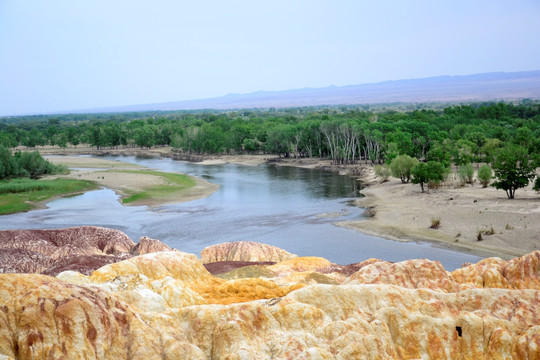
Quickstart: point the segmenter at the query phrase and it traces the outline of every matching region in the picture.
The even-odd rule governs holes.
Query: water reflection
[[[136,241],[143,235],[158,239],[180,250],[197,254],[206,246],[227,241],[249,240],[275,245],[302,256],[321,256],[338,263],[346,264],[374,257],[390,261],[399,261],[412,258],[426,258],[441,261],[447,269],[453,269],[465,262],[477,262],[479,257],[432,246],[424,243],[401,243],[367,235],[333,225],[335,221],[361,219],[363,210],[351,205],[349,201],[358,195],[361,184],[353,178],[323,171],[279,166],[201,165],[164,159],[144,159],[132,157],[110,157],[112,159],[130,162],[164,171],[179,172],[201,177],[220,185],[219,189],[210,197],[186,203],[170,205],[151,210],[144,207],[130,207],[121,205],[116,194],[109,189],[96,190],[76,197],[57,200],[48,204],[48,208],[25,213],[0,217],[0,229],[32,228],[55,228],[83,225],[96,225],[120,229]],[[320,216],[330,213],[334,216]]]

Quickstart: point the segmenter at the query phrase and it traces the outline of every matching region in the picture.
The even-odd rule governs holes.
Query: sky
[[[369,0],[214,0],[183,1],[176,0],[0,0],[0,115],[17,115],[62,112],[73,110],[197,99],[221,96],[232,93],[350,85],[445,75],[463,75],[488,72],[540,70],[540,0]]]

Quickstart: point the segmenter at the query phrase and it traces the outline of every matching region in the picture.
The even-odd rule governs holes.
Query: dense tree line
[[[11,148],[21,145],[31,147],[49,145],[63,147],[85,143],[98,148],[172,146],[187,152],[203,154],[266,152],[286,157],[313,157],[330,158],[336,163],[350,164],[362,160],[374,163],[389,161],[398,155],[406,155],[427,161],[432,160],[444,163],[460,165],[472,162],[492,162],[495,151],[504,144],[511,143],[524,147],[529,154],[538,154],[540,149],[540,105],[491,104],[448,107],[438,111],[430,110],[370,112],[359,109],[324,109],[308,111],[273,112],[179,113],[160,117],[130,118],[125,115],[118,115],[108,120],[85,120],[82,116],[77,120],[68,121],[50,118],[38,122],[0,123],[0,145]]]
[[[45,145],[62,147],[75,146],[84,143],[99,148],[171,146],[180,151],[192,154],[269,153],[284,157],[315,157],[331,159],[334,164],[352,164],[360,162],[375,164],[391,163],[394,158],[405,155],[425,163],[433,171],[440,164],[444,169],[454,165],[458,168],[474,162],[492,164],[501,149],[511,145],[525,153],[533,165],[537,167],[540,150],[540,105],[529,103],[519,104],[487,103],[408,111],[370,111],[362,107],[306,108],[261,111],[213,112],[181,112],[150,114],[118,114],[106,119],[91,117],[87,121],[82,114],[72,119],[50,117],[39,121],[24,119],[0,123],[0,144],[11,149],[20,145],[32,148]]]

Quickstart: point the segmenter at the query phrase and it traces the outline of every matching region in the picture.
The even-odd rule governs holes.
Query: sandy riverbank
[[[128,163],[87,157],[67,156],[46,156],[45,158],[55,164],[63,164],[73,169],[68,175],[61,175],[61,177],[93,181],[104,187],[110,188],[123,198],[135,193],[143,191],[156,186],[168,184],[167,180],[163,177],[152,174],[131,173],[121,172],[127,170],[151,170],[144,167]],[[130,205],[146,205],[152,207],[173,203],[177,203],[195,200],[201,198],[207,197],[217,190],[219,186],[195,177],[189,177],[195,181],[195,185],[184,190],[172,193],[165,199],[144,199],[127,204]]]
[[[375,215],[367,220],[342,222],[337,224],[366,233],[400,241],[419,240],[440,242],[457,249],[468,250],[484,255],[508,258],[540,249],[540,195],[529,187],[517,190],[515,200],[508,200],[504,192],[491,187],[485,188],[478,184],[461,187],[452,182],[428,193],[421,193],[420,185],[404,184],[398,179],[391,178],[388,182],[371,186],[361,191],[366,197],[356,200],[357,205],[371,209]],[[441,224],[438,229],[430,229],[432,218],[439,218]],[[478,240],[479,231],[483,231],[482,240]]]

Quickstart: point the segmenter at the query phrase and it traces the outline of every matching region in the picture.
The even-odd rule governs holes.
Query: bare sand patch
[[[70,146],[63,148],[48,146],[37,146],[34,148],[29,148],[22,146],[16,148],[16,150],[25,151],[38,151],[42,156],[49,155],[74,156],[77,155],[116,155],[133,156],[137,155],[140,156],[167,157],[171,154],[173,149],[168,146],[148,148],[130,147],[104,148],[97,149],[96,147],[92,147],[86,144],[81,144],[76,147]]]
[[[471,250],[484,255],[508,258],[525,254],[540,249],[540,195],[530,188],[516,190],[516,199],[509,200],[503,191],[491,187],[485,188],[478,184],[461,187],[451,183],[421,194],[420,185],[404,184],[398,179],[391,178],[388,182],[371,186],[361,191],[366,197],[357,200],[356,205],[364,207],[373,207],[375,216],[364,220],[339,222],[339,225],[370,234],[401,241],[418,240],[442,242],[453,248]],[[431,218],[439,218],[441,224],[439,229],[430,229]],[[483,232],[482,239],[478,242],[478,232]]]
[[[208,165],[225,164],[229,163],[242,165],[253,166],[261,165],[266,163],[270,155],[222,155],[218,156],[211,156],[206,158],[198,164],[204,165]]]

